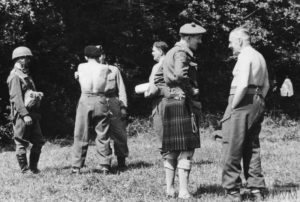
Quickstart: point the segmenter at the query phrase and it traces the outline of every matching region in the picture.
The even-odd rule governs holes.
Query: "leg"
[[[265,188],[265,183],[264,178],[262,174],[261,162],[260,153],[260,148],[259,135],[261,128],[261,123],[257,123],[250,129],[246,139],[245,145],[243,162],[245,179],[247,180],[247,186],[252,189],[260,189]]]
[[[89,131],[89,127],[91,110],[84,104],[84,100],[80,100],[78,106],[76,114],[75,126],[74,133],[73,155],[72,160],[72,166],[79,169],[83,167],[83,165],[84,165],[88,147],[88,142],[89,138],[88,137]]]
[[[14,141],[16,145],[16,154],[17,160],[21,169],[21,172],[24,173],[28,171],[28,166],[26,153],[26,149],[29,145],[29,142],[23,139],[23,138],[28,130],[28,129],[24,122],[22,118],[18,117],[17,119],[16,117],[15,123],[13,128],[14,130]]]
[[[237,111],[231,115],[231,117],[222,124],[223,140],[223,158],[222,185],[226,190],[239,190],[241,185],[241,180],[240,176],[241,170],[241,158],[242,160],[244,142],[246,130],[246,118],[245,113]]]
[[[94,119],[95,128],[96,136],[95,142],[98,154],[100,155],[100,165],[107,171],[109,170],[111,163],[111,159],[112,151],[110,146],[110,142],[111,140],[109,135],[110,123],[108,115],[108,105],[99,103],[96,107],[95,113],[97,114]]]
[[[174,153],[174,156],[172,152],[169,153],[169,154],[165,156],[164,160],[164,164],[166,181],[166,193],[168,197],[175,197],[175,189],[174,185],[175,173],[177,163],[177,159],[173,157],[176,157]]]
[[[113,141],[114,143],[114,151],[118,161],[118,167],[120,168],[124,168],[126,167],[125,163],[125,159],[128,155],[127,135],[126,132],[126,124],[125,120],[122,120],[121,117],[120,107],[119,100],[116,98],[111,98],[110,97],[109,102],[110,109],[112,113],[112,118],[111,116],[110,121],[111,127],[110,125],[109,135]]]
[[[191,151],[182,151],[179,156],[178,159],[178,163],[177,168],[178,166],[179,184],[179,198],[186,199],[190,198],[191,196],[188,190],[188,186],[189,176],[191,168],[191,162],[194,152],[194,150],[189,150]]]
[[[44,145],[45,141],[43,137],[42,132],[40,126],[39,120],[35,120],[34,124],[32,127],[32,134],[30,138],[30,141],[33,145],[31,149],[29,161],[29,167],[32,172],[35,173],[35,174],[40,172],[40,171],[37,166],[38,166],[38,162],[40,157],[41,151],[42,146]]]

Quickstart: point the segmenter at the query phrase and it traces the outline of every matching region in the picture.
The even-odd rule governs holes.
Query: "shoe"
[[[192,196],[191,197],[190,193],[186,193],[182,194],[179,193],[178,198],[183,200],[187,200],[191,198]]]
[[[259,202],[259,201],[263,201],[263,197],[260,190],[258,189],[255,189],[251,190],[250,194],[251,200]]]
[[[100,165],[100,172],[101,170],[102,174],[107,175],[110,173],[110,166],[108,165]]]
[[[232,202],[241,202],[242,200],[241,194],[240,194],[239,190],[231,190],[233,191],[228,191],[227,194],[226,193],[228,199]]]
[[[39,174],[41,171],[40,170],[36,168],[37,169],[32,169],[30,168],[31,173],[34,174]]]
[[[81,174],[80,170],[81,169],[77,167],[73,167],[71,171],[71,174]]]
[[[177,191],[173,190],[169,192],[167,190],[166,195],[166,197],[169,198],[176,198],[176,192]]]

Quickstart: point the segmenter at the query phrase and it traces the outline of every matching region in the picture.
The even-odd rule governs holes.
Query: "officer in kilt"
[[[163,136],[161,153],[164,160],[164,165],[166,177],[166,183],[167,187],[166,192],[167,196],[175,197],[174,181],[176,168],[178,168],[179,184],[179,192],[178,197],[182,199],[187,199],[191,197],[188,188],[188,180],[191,167],[191,162],[195,148],[200,148],[200,142],[198,124],[198,119],[200,112],[200,102],[197,102],[199,95],[198,85],[196,77],[197,75],[197,65],[194,61],[194,52],[202,41],[202,34],[207,31],[200,26],[193,23],[183,25],[180,29],[181,40],[175,44],[173,48],[169,50],[165,57],[162,67],[155,76],[155,82],[158,87],[164,89],[165,94],[162,103]]]

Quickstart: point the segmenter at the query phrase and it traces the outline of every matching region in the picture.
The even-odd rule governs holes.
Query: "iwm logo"
[[[273,185],[273,189],[270,189],[268,194],[268,198],[273,198],[279,200],[277,199],[284,200],[293,201],[297,201],[300,187],[299,186],[299,185],[292,183],[286,184],[282,184],[281,182],[277,182]]]

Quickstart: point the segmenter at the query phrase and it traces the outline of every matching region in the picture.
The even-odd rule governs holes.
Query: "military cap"
[[[199,25],[198,25],[193,22],[192,23],[188,23],[182,26],[180,29],[179,33],[182,34],[193,35],[202,34],[206,32],[206,29],[205,29]]]

